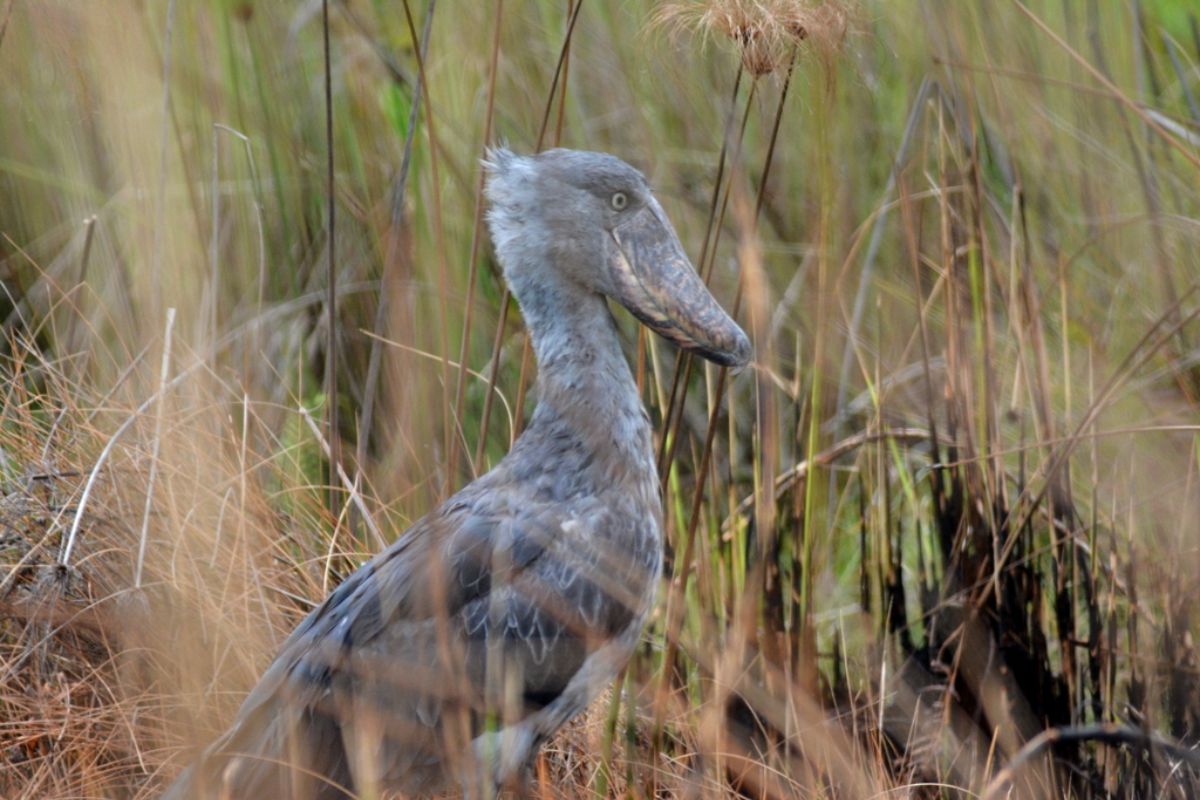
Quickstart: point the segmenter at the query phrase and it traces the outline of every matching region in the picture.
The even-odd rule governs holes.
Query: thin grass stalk
[[[442,221],[441,187],[438,166],[438,154],[439,148],[424,58],[418,50],[416,54],[419,80],[422,86],[422,97],[425,108],[426,131],[429,147],[434,235],[438,259],[439,307],[443,324],[438,327],[441,336],[442,370],[442,380],[443,408],[453,411],[447,336],[445,323],[449,315],[447,304],[449,292],[447,283],[448,273],[444,227]],[[444,452],[448,453],[458,445],[461,428],[458,418],[452,418],[443,425],[443,440]],[[411,41],[418,41],[417,31],[412,15],[409,0],[403,0],[404,13]],[[447,470],[443,483],[443,494],[450,494],[454,481],[453,475]]]
[[[511,296],[506,283],[500,301],[500,312],[493,340],[487,389],[485,396],[475,460],[476,465],[483,465],[494,393],[498,391],[498,380],[501,352],[509,312]],[[515,418],[509,446],[515,438]]]
[[[681,615],[672,613],[672,605],[680,602],[685,592],[699,518],[705,492],[704,486],[712,453],[719,412],[729,370],[719,368],[705,438],[694,482],[695,486],[687,528],[684,534],[682,559],[676,562],[678,579],[673,581],[667,600],[665,650],[663,665],[655,698],[655,734],[652,739],[655,755],[661,738],[662,713],[665,708],[666,691],[673,672],[674,657],[678,648],[679,630],[682,623]],[[794,52],[778,102],[755,204],[755,212],[749,221],[751,234],[756,230],[757,218],[762,206],[774,153],[778,140],[779,125],[787,98],[795,52]],[[740,275],[737,292],[732,308],[732,315],[736,318],[739,312],[745,283]],[[737,147],[739,151],[754,93],[755,81],[747,97],[747,113],[743,121]],[[719,221],[711,252],[716,252],[721,225]],[[722,221],[731,189],[726,192],[720,215]],[[731,188],[736,172],[736,166],[729,181]]]
[[[628,677],[628,667],[619,672],[613,683],[612,696],[606,710],[603,729],[599,762],[593,780],[593,795],[597,798],[607,797],[611,781],[613,753],[617,725],[620,718],[621,699]]]
[[[159,390],[157,394],[156,412],[145,501],[134,575],[134,587],[140,590],[142,583],[143,569],[153,505],[154,490],[158,471],[162,432],[163,404],[169,379],[172,345],[172,337],[176,313],[175,307],[167,308],[160,372]]]
[[[682,613],[673,611],[675,606],[684,602],[695,543],[695,534],[705,494],[705,486],[720,409],[726,383],[727,369],[721,368],[718,373],[710,409],[703,448],[700,453],[697,470],[694,479],[695,486],[686,529],[683,533],[683,551],[673,562],[677,575],[671,581],[667,599],[665,648],[658,686],[655,696],[655,717],[654,754],[657,755],[661,734],[668,688],[674,674],[674,663],[683,618]],[[732,314],[736,317],[738,304],[736,303]]]
[[[559,88],[559,98],[556,119],[554,141],[557,147],[561,142],[565,119],[565,106],[569,82],[570,64],[570,51],[571,37],[569,33],[564,44],[561,82]],[[573,27],[578,16],[578,12],[582,5],[583,0],[567,0],[568,14],[571,20],[569,27]]]
[[[730,177],[725,186],[725,191],[714,225],[712,226],[713,236],[707,264],[702,261],[699,265],[699,272],[705,284],[709,283],[714,267],[729,201],[732,182],[741,158],[741,150],[758,82],[753,80],[747,93],[744,112],[731,159]],[[674,460],[680,434],[679,428],[682,422],[684,404],[686,400],[686,387],[689,383],[693,366],[693,360],[690,355],[681,353],[679,357],[682,362],[683,376],[679,385],[677,409],[673,421],[668,417],[664,426],[664,441],[669,442],[665,461],[660,467],[660,475],[669,475]],[[679,361],[677,360],[676,375],[680,374]]]
[[[904,224],[902,228],[907,257],[912,270],[913,285],[917,293],[916,306],[921,347],[922,376],[924,380],[926,395],[931,398],[935,396],[930,364],[932,346],[927,315],[928,305],[920,299],[921,275],[921,258],[918,228],[919,223],[915,216],[913,204],[908,198],[907,185],[902,181],[898,184],[899,206]],[[930,473],[931,493],[936,511],[939,515],[944,511],[946,500],[945,476],[941,470],[934,469]],[[942,460],[937,421],[932,402],[927,407],[927,422],[930,433],[930,447],[935,464]]]
[[[515,428],[514,437],[519,436],[524,427],[524,407],[530,382],[530,374],[533,369],[533,355],[531,338],[527,336],[523,339],[518,377],[517,394],[515,402],[514,422]]]
[[[1187,71],[1182,62],[1178,46],[1170,35],[1162,31],[1162,39],[1179,87],[1190,113],[1193,123],[1200,124],[1200,107],[1191,86],[1191,81],[1187,75]]]
[[[510,292],[506,286],[501,298],[501,314],[497,326],[492,355],[492,382],[488,388],[480,426],[480,440],[476,464],[481,462],[481,455],[486,444],[492,406],[490,399],[496,388],[494,379],[498,378],[499,360],[504,331],[507,321]],[[535,153],[542,150],[557,89],[569,55],[570,44],[584,0],[577,1],[570,15],[565,36],[549,91],[535,148]],[[514,421],[513,438],[519,435],[524,426],[524,405],[526,397],[527,375],[531,368],[532,352],[531,342],[527,336],[523,343],[516,401],[514,411]]]
[[[10,0],[7,4],[3,21],[0,25],[0,45],[2,45],[11,19],[16,0]]]
[[[4,283],[0,283],[0,288],[13,310],[3,322],[3,331],[8,338],[16,336],[14,321],[24,330],[30,327],[29,321],[26,319],[23,307],[28,301],[28,295],[18,283],[15,294],[13,288]],[[37,266],[36,262],[12,241],[6,233],[1,235],[32,264]],[[14,345],[13,350],[17,349]]]
[[[245,153],[251,180],[257,239],[257,279],[255,313],[261,316],[266,287],[266,239],[262,204],[260,200],[261,186],[250,138],[241,132],[229,126],[215,122],[213,126],[215,132],[223,132],[238,139],[242,144]],[[260,326],[254,325],[249,353],[254,355],[259,352],[261,333]],[[249,364],[245,363],[244,372],[249,373]],[[216,339],[215,328],[211,335]]]
[[[766,197],[766,188],[773,164],[785,105],[798,55],[798,49],[793,46],[787,66],[779,102],[772,123],[761,180],[752,214],[744,222],[745,230],[743,234],[753,247],[757,248],[758,223]],[[778,467],[779,449],[776,443],[778,415],[773,392],[760,372],[756,371],[756,393],[759,397],[755,421],[759,433],[758,440],[762,442],[763,420],[767,420],[768,439],[773,444],[766,457],[761,454],[757,461],[762,468],[762,479],[766,486],[774,486]],[[775,495],[768,495],[765,503],[766,515],[756,508],[757,528],[764,546],[760,552],[768,553],[767,540],[777,536]],[[770,337],[769,320],[765,315],[755,326],[765,348],[761,361],[771,366],[774,361]],[[759,253],[751,253],[747,261],[753,260],[757,269],[761,269]],[[730,438],[732,443],[736,429],[731,413]],[[766,400],[761,399],[766,394]]]
[[[998,522],[995,518],[999,500],[1003,493],[1003,466],[998,455],[1000,434],[995,403],[999,393],[995,372],[996,354],[993,322],[995,315],[993,296],[994,274],[989,236],[983,217],[987,194],[980,166],[978,134],[972,137],[972,148],[968,165],[973,191],[966,199],[969,205],[972,238],[969,244],[968,258],[972,289],[973,317],[977,351],[976,380],[983,388],[977,403],[982,417],[979,424],[983,455],[991,455],[990,468],[984,471],[984,500],[991,528],[996,531]]]
[[[577,0],[569,16],[563,44],[561,48],[549,91],[535,147],[535,152],[540,152],[543,148],[555,95],[561,78],[565,83],[567,62],[569,58],[571,41],[581,9],[583,5],[583,0]]]
[[[212,156],[210,177],[211,213],[209,251],[209,290],[210,294],[208,336],[210,341],[216,339],[219,286],[220,282],[218,265],[220,229],[219,162],[220,147],[218,130],[214,127],[212,133]]]
[[[1018,191],[1021,201],[1018,207],[1020,214],[1020,239],[1024,246],[1023,257],[1018,261],[1020,282],[1018,289],[1021,293],[1022,302],[1021,306],[1028,317],[1035,370],[1029,382],[1029,391],[1033,394],[1034,404],[1039,425],[1038,436],[1052,440],[1057,434],[1057,424],[1051,409],[1049,394],[1049,369],[1046,355],[1045,334],[1042,324],[1040,301],[1031,271],[1033,262],[1031,253],[1032,241],[1027,226],[1025,194]]]
[[[69,290],[65,288],[65,280],[61,282],[55,279],[51,269],[44,272],[39,279],[39,284],[44,286],[47,309],[43,317],[28,335],[34,342],[48,330],[52,340],[56,345],[65,340],[59,330],[59,310],[61,306],[70,304]]]
[[[814,361],[811,372],[808,408],[808,428],[805,446],[807,459],[811,462],[818,453],[824,373],[821,356],[826,334],[826,301],[829,243],[831,236],[832,191],[833,181],[829,159],[819,159],[818,182],[822,199],[818,218],[817,245],[817,310],[813,345]],[[815,645],[811,623],[813,612],[812,592],[815,543],[817,532],[815,521],[815,482],[811,473],[805,481],[801,532],[799,601],[801,618],[799,645],[803,654],[810,657],[815,656]],[[824,95],[816,101],[818,147],[821,152],[827,150],[829,127],[826,115],[833,101],[833,86],[827,84]]]
[[[1163,197],[1154,155],[1156,139],[1143,121],[1144,153],[1125,114],[1121,113],[1119,117],[1122,132],[1136,172],[1150,222],[1158,230],[1153,240],[1157,271],[1164,302],[1168,305],[1175,303],[1177,291],[1171,271],[1172,262],[1169,229],[1161,226],[1160,221],[1163,215]],[[1133,41],[1136,57],[1134,62],[1138,80],[1139,91],[1144,97],[1149,93],[1145,86],[1150,69],[1143,44],[1139,6],[1135,1],[1131,16],[1134,22]],[[1097,39],[1093,37],[1092,42],[1097,62],[1097,71],[1107,76],[1112,73],[1107,64],[1106,52]],[[1177,361],[1191,349],[1185,331],[1180,329],[1176,357]]]
[[[97,219],[96,214],[91,214],[83,221],[84,229],[84,241],[81,255],[77,280],[77,287],[84,288],[86,284]],[[76,355],[84,345],[80,337],[80,328],[84,311],[81,302],[77,306],[76,312],[71,318],[68,326],[66,343],[68,352]],[[81,356],[77,366],[74,371],[76,381],[81,381],[86,367],[86,359]]]
[[[480,168],[475,195],[475,208],[468,268],[466,304],[459,358],[460,365],[467,365],[472,325],[478,269],[477,265],[482,235],[485,175]],[[481,155],[485,153],[491,139],[500,38],[503,19],[503,0],[496,0],[492,48],[489,66]],[[455,391],[454,419],[461,419],[465,394],[465,368],[459,370]],[[458,448],[452,448],[448,454],[448,472],[455,474]],[[472,476],[478,475],[479,455],[470,464]],[[481,449],[484,443],[482,438],[478,444]]]
[[[193,160],[189,158],[180,158],[179,162],[183,177],[182,188],[186,195],[191,212],[190,219],[195,229],[196,241],[201,242],[205,240],[204,215],[204,205],[201,198],[201,193],[203,178],[199,171],[194,171]],[[180,121],[178,111],[173,104],[168,106],[169,122],[176,142],[182,142],[186,137],[185,130]]]
[[[346,0],[339,0],[337,8],[362,38],[367,42],[393,82],[398,86],[408,86],[412,83],[410,76],[406,75],[400,64],[378,38],[360,16]]]
[[[882,195],[880,211],[875,217],[854,300],[839,374],[835,414],[836,425],[834,439],[840,438],[844,423],[842,418],[850,383],[850,371],[853,359],[853,353],[861,327],[868,291],[872,283],[876,261],[882,244],[886,221],[890,207],[889,200],[896,189],[897,176],[908,160],[908,154],[926,103],[937,85],[927,75],[922,81],[910,109],[896,154]]]
[[[269,169],[275,202],[275,209],[279,216],[280,227],[284,230],[294,230],[293,218],[283,189],[287,183],[283,166],[286,157],[281,157],[279,143],[285,139],[285,135],[277,118],[269,88],[267,73],[258,49],[248,38],[247,43],[252,62],[257,105],[262,109],[264,134],[263,141],[267,151]],[[287,287],[294,295],[304,290],[299,271],[293,277],[291,285]]]
[[[340,500],[335,479],[341,465],[341,454],[338,391],[337,275],[336,264],[336,243],[335,148],[333,134],[333,124],[330,32],[329,27],[329,0],[322,0],[322,33],[323,53],[326,151],[327,259],[327,326],[324,386],[327,408],[327,428],[330,445],[330,472],[328,498],[328,507],[335,518],[339,516]]]
[[[352,480],[340,464],[337,464],[337,477],[348,497],[350,502],[364,520],[373,540],[373,545],[380,550],[386,548],[387,544],[380,529],[363,500],[361,491],[359,487],[359,474]],[[299,404],[296,408],[327,458],[332,455],[332,443],[323,435],[321,430],[303,404]]]
[[[366,465],[368,444],[372,427],[382,356],[382,343],[387,317],[389,294],[389,278],[395,269],[399,254],[399,231],[403,223],[407,184],[411,165],[414,140],[421,107],[422,84],[419,80],[413,87],[413,100],[410,108],[400,168],[392,189],[389,222],[385,238],[385,246],[381,271],[380,287],[373,326],[373,335],[363,393],[363,402],[357,434],[356,469],[360,473]],[[427,6],[419,48],[422,60],[427,57],[433,18],[437,0],[431,0]]]
[[[708,216],[700,256],[696,264],[703,266],[706,261],[722,187],[730,138],[736,113],[738,96],[744,71],[740,59],[729,103],[729,111],[726,118],[709,207]],[[690,352],[678,351],[669,396],[664,408],[663,421],[663,435],[661,439],[657,461],[659,473],[665,490],[669,472],[666,468],[669,450],[673,453],[673,440],[668,434],[677,424],[676,415],[682,413],[682,405],[676,410],[676,400],[681,385],[686,385],[690,377],[692,365]]]
[[[115,448],[118,441],[149,408],[157,402],[159,397],[172,389],[200,368],[201,364],[197,361],[163,386],[138,406],[122,423],[109,438],[89,473],[79,500],[73,510],[74,514],[72,525],[62,543],[57,561],[58,567],[68,568],[87,504],[105,464]],[[69,509],[65,509],[59,514],[60,518]],[[59,521],[56,516],[55,525]]]
[[[153,243],[151,276],[152,286],[151,294],[155,313],[162,308],[163,299],[162,272],[164,268],[164,260],[166,213],[166,184],[169,136],[171,117],[170,99],[171,95],[171,78],[172,46],[176,6],[176,0],[168,0],[163,46],[163,90],[161,103],[160,150],[156,218]]]

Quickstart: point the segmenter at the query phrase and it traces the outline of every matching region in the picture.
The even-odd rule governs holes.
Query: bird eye
[[[626,208],[628,204],[628,197],[625,192],[618,191],[613,194],[610,201],[613,209],[620,211]]]

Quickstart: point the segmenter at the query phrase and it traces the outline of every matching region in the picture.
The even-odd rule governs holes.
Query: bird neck
[[[530,432],[550,433],[556,428],[582,438],[584,444],[598,462],[623,461],[625,470],[653,473],[652,445],[649,422],[627,361],[621,349],[616,327],[604,297],[563,278],[557,270],[545,270],[537,282],[513,287],[526,321],[538,365],[537,406],[530,424]]]
[[[621,349],[615,323],[603,296],[577,287],[542,285],[534,297],[519,297],[530,335],[538,366],[537,386],[540,404],[552,402],[560,413],[567,411],[566,406],[584,403],[591,413],[619,413],[642,408],[638,392],[626,359]]]

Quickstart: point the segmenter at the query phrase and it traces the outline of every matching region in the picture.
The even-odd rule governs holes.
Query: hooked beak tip
[[[693,349],[701,355],[720,366],[729,368],[736,374],[743,370],[751,361],[753,356],[753,347],[745,333],[735,323],[733,340],[728,346],[716,349],[697,344],[690,347],[685,346],[686,349]]]
[[[751,362],[753,355],[753,348],[749,339],[743,331],[739,330],[737,339],[730,355],[730,362],[727,366],[733,368],[735,372],[739,372]]]

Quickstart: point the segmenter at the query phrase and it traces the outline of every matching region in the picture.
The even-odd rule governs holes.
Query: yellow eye
[[[628,204],[628,197],[624,192],[618,191],[613,194],[610,201],[613,209],[620,211],[626,208]]]

